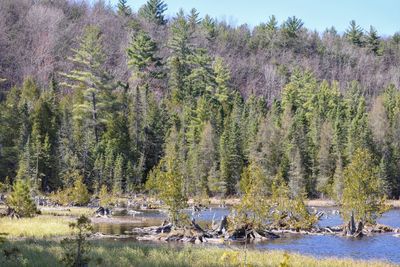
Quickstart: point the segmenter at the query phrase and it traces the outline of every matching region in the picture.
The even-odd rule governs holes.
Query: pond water
[[[369,260],[373,259],[384,260],[400,264],[400,238],[391,234],[379,234],[358,239],[335,236],[293,235],[283,237],[278,239],[254,243],[248,245],[249,248],[262,250],[277,249],[301,253],[311,255],[315,257],[326,257],[351,258]],[[166,214],[159,211],[143,211],[143,213],[132,216],[132,223],[115,224],[109,223],[103,223],[95,224],[94,231],[106,234],[123,234],[127,231],[131,231],[133,227],[151,226],[158,225],[166,218]],[[194,216],[197,222],[203,225],[210,224],[212,220],[218,221],[225,215],[229,214],[229,208],[212,208],[209,210],[205,210]],[[342,223],[341,219],[334,208],[324,208],[325,215],[320,219],[319,226],[335,226]],[[384,214],[377,222],[394,227],[400,227],[400,209],[392,209]],[[187,210],[186,212],[191,215],[191,211]],[[232,246],[228,243],[223,246]],[[241,246],[236,243],[234,246]]]

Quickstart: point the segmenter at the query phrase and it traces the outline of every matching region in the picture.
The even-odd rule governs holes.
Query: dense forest
[[[170,18],[165,15],[167,4],[160,0],[150,0],[142,7],[129,7],[126,0],[119,0],[118,6],[110,6],[101,1],[90,4],[84,1],[52,0],[1,0],[0,8],[0,181],[6,187],[18,179],[26,180],[38,192],[49,193],[83,186],[96,195],[103,189],[118,194],[144,191],[152,192],[163,186],[176,189],[182,197],[209,196],[230,196],[243,193],[250,176],[256,173],[262,182],[257,184],[269,192],[278,176],[287,185],[292,196],[341,198],[345,186],[344,171],[351,164],[355,151],[365,151],[388,197],[400,198],[400,34],[382,38],[372,26],[366,32],[352,20],[342,35],[333,26],[321,34],[305,28],[301,19],[293,16],[279,23],[272,14],[264,23],[251,28],[246,25],[234,26],[207,16],[200,16],[197,10],[182,11]]]

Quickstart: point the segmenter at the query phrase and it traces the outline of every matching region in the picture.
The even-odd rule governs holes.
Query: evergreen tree
[[[290,106],[292,114],[298,113],[302,113],[308,119],[310,118],[313,112],[314,105],[317,99],[317,90],[318,92],[317,80],[311,72],[302,72],[299,70],[295,70],[291,76],[290,81],[284,88],[282,95],[282,105],[283,109]]]
[[[35,176],[34,175],[34,171],[32,159],[32,154],[30,142],[29,138],[22,152],[18,163],[18,167],[17,171],[16,178],[22,180],[27,181],[32,184],[34,184],[33,180]]]
[[[0,179],[7,177],[15,177],[15,173],[17,170],[20,155],[23,150],[21,152],[20,145],[20,137],[19,135],[22,124],[22,110],[18,106],[20,95],[20,91],[15,86],[8,92],[6,100],[0,103],[0,147],[1,145],[0,154]]]
[[[62,188],[72,188],[75,179],[70,179],[73,175],[70,174],[78,170],[81,170],[84,165],[79,159],[78,154],[80,152],[79,139],[75,139],[75,134],[73,115],[73,108],[71,102],[72,96],[63,98],[59,103],[60,111],[60,124],[58,134],[58,141],[57,154],[61,156],[58,161],[57,174],[62,183]]]
[[[30,133],[32,129],[32,122],[30,114],[32,113],[36,102],[40,96],[40,92],[38,87],[32,77],[27,77],[29,78],[24,79],[19,99],[18,107],[19,111],[19,121],[20,125],[19,130],[19,134],[18,147],[22,150],[30,137]]]
[[[391,131],[392,133],[392,138],[393,138],[391,142],[393,149],[393,156],[395,169],[396,171],[394,176],[393,179],[391,191],[393,196],[397,199],[400,195],[400,182],[399,167],[400,149],[400,144],[399,140],[400,134],[400,114],[399,110],[395,109],[397,110],[394,115],[393,123]]]
[[[205,98],[200,97],[197,102],[197,110],[191,110],[187,117],[190,117],[186,119],[186,112],[184,115],[183,122],[188,124],[187,127],[184,140],[185,140],[187,148],[186,151],[182,151],[183,153],[182,157],[187,159],[186,166],[188,170],[188,176],[186,182],[190,187],[187,191],[190,195],[202,193],[207,193],[207,189],[203,186],[208,184],[203,182],[204,177],[201,177],[198,168],[200,167],[199,162],[201,156],[200,153],[200,147],[199,145],[202,131],[203,131],[205,120],[209,118],[205,109],[206,103]],[[203,174],[207,176],[207,173]],[[187,156],[185,155],[187,152]]]
[[[93,130],[94,139],[97,144],[100,140],[103,124],[107,117],[105,113],[111,101],[111,91],[114,87],[111,75],[104,69],[103,65],[105,61],[105,55],[102,46],[101,33],[98,27],[90,26],[86,28],[84,35],[81,40],[79,49],[74,50],[75,54],[70,60],[77,67],[69,73],[63,75],[71,82],[62,84],[73,89],[77,95],[77,100],[74,105],[74,116],[78,119],[82,121],[84,125],[90,125]]]
[[[230,99],[230,92],[229,88],[230,76],[230,72],[223,63],[222,59],[218,57],[217,56],[214,63],[213,68],[215,79],[216,86],[215,87],[215,91],[213,94],[214,97],[218,102],[220,104],[224,107],[225,112],[227,112],[228,108],[228,104]]]
[[[395,120],[395,116],[398,111],[398,107],[400,94],[398,92],[394,85],[389,85],[384,91],[382,95],[382,96],[377,98],[376,101],[378,105],[379,106],[383,104],[390,124],[392,126]]]
[[[339,157],[339,155],[345,155],[345,149],[347,141],[347,122],[346,113],[343,104],[338,104],[337,108],[335,112],[333,125],[334,133],[334,138],[333,140],[336,157]]]
[[[76,205],[82,206],[87,204],[89,202],[90,198],[90,196],[87,188],[83,181],[83,176],[79,175],[77,175],[76,178],[72,192],[72,195],[71,195],[73,203]]]
[[[143,92],[139,87],[136,87],[132,95],[132,99],[130,102],[129,110],[130,109],[128,121],[129,125],[129,132],[130,138],[132,142],[132,148],[131,148],[133,156],[137,160],[143,152],[143,148],[145,140],[144,133],[144,123],[146,111],[147,103],[146,95]]]
[[[100,203],[99,201],[100,206],[105,207],[109,206],[112,200],[111,194],[109,193],[106,185],[102,185],[99,192],[99,197]]]
[[[169,87],[172,92],[172,100],[177,103],[182,102],[185,98],[187,89],[186,88],[185,79],[188,74],[184,63],[177,57],[173,57],[169,59],[169,67],[170,71],[169,78]]]
[[[119,195],[124,192],[123,188],[125,188],[125,173],[124,169],[125,169],[124,163],[124,159],[122,155],[118,155],[115,160],[114,167],[114,174],[113,189],[113,193],[117,195]]]
[[[217,34],[216,25],[215,21],[208,15],[207,15],[202,19],[201,23],[201,27],[204,32],[206,38],[209,42],[213,42],[215,39]]]
[[[372,26],[370,26],[370,29],[365,38],[366,46],[370,51],[376,55],[379,54],[380,44],[380,37],[378,34],[376,29]]]
[[[115,153],[114,144],[112,140],[109,140],[106,146],[104,154],[104,169],[103,171],[105,179],[105,182],[108,188],[113,188],[114,173]]]
[[[38,86],[33,77],[28,77],[24,79],[21,91],[19,106],[26,105],[27,105],[28,111],[32,111],[36,102],[40,96],[40,90]]]
[[[370,151],[374,151],[374,149],[371,131],[368,124],[368,115],[366,111],[366,107],[365,100],[362,98],[358,105],[357,110],[355,115],[352,119],[349,127],[348,134],[348,145],[347,149],[348,155],[352,155],[353,152],[358,148],[364,148]]]
[[[241,124],[242,134],[243,138],[242,139],[243,143],[242,145],[244,154],[246,158],[249,158],[249,154],[251,153],[252,148],[254,148],[254,143],[257,142],[257,134],[259,131],[259,125],[262,120],[265,113],[265,104],[261,98],[253,97],[255,96],[250,96],[245,103],[244,108],[242,113]]]
[[[211,191],[210,186],[212,172],[216,161],[219,159],[217,154],[218,150],[217,144],[218,146],[217,137],[215,131],[211,123],[207,122],[204,127],[200,137],[199,146],[198,144],[199,149],[198,153],[197,164],[196,164],[200,182],[202,191],[209,195],[210,195]]]
[[[278,29],[278,23],[275,16],[273,14],[266,23],[262,23],[254,28],[253,34],[252,37],[252,44],[251,42],[252,47],[257,48],[264,49],[268,46],[271,50],[272,49],[274,44],[275,39]]]
[[[64,254],[61,260],[66,266],[74,266],[79,267],[88,265],[90,261],[89,250],[90,252],[90,245],[87,240],[87,238],[91,233],[93,229],[91,223],[90,219],[84,215],[81,215],[76,222],[68,224],[72,230],[73,229],[76,235],[73,239],[66,238],[61,241],[62,246]]]
[[[213,71],[211,65],[211,59],[207,53],[204,49],[198,49],[188,58],[192,67],[190,74],[186,78],[186,85],[189,90],[186,94],[186,97],[189,97],[191,99],[195,99],[200,96],[204,95],[207,91],[211,91],[212,85],[213,75]]]
[[[29,181],[20,179],[17,179],[14,184],[10,195],[7,199],[6,203],[9,207],[13,209],[18,216],[25,217],[30,217],[37,213],[37,209],[33,199],[32,199],[29,185]]]
[[[164,17],[164,13],[167,9],[167,4],[163,3],[165,2],[161,0],[148,0],[139,10],[138,15],[149,21],[159,25],[163,25],[167,22]]]
[[[225,195],[229,196],[236,193],[236,187],[241,175],[244,162],[243,152],[242,147],[242,142],[239,123],[239,105],[241,104],[236,104],[231,114],[227,119],[225,124],[224,131],[221,136],[220,147],[220,157],[221,161],[220,165],[221,173],[221,179],[225,182],[226,186],[226,190]]]
[[[171,57],[168,59],[169,77],[169,85],[171,92],[172,90],[173,99],[178,102],[185,100],[190,94],[190,88],[186,80],[191,71],[190,65],[190,61],[189,57],[193,52],[193,48],[191,44],[192,38],[192,31],[190,30],[190,26],[185,17],[183,10],[180,10],[173,22],[171,26],[171,33],[170,38],[168,44],[173,53]]]
[[[182,63],[186,63],[187,57],[192,53],[192,49],[191,42],[193,36],[193,32],[190,29],[190,25],[186,18],[182,9],[178,13],[171,26],[171,35],[170,39],[168,43],[169,46],[173,52],[173,57],[177,57]]]
[[[199,17],[199,12],[194,8],[192,8],[188,16],[188,22],[190,26],[192,31],[194,32],[199,24],[201,23],[201,19]]]
[[[274,116],[271,111],[268,117],[264,119],[260,122],[259,129],[255,138],[255,142],[253,142],[249,156],[250,160],[258,163],[263,169],[266,174],[270,177],[274,177],[278,172],[281,166],[282,159],[284,158],[284,153],[283,134],[282,130],[277,123],[274,122]]]
[[[131,192],[140,187],[142,182],[143,176],[143,171],[141,167],[139,171],[137,167],[136,170],[134,166],[130,161],[127,162],[126,173],[126,188],[127,192]],[[139,162],[138,166],[142,166],[144,164],[140,163]]]
[[[287,149],[288,169],[289,173],[293,171],[294,183],[294,188],[300,189],[300,191],[294,191],[295,195],[298,195],[306,193],[310,197],[316,194],[315,186],[316,186],[315,182],[316,178],[314,170],[315,166],[314,158],[315,160],[315,150],[314,145],[309,135],[309,123],[307,119],[307,112],[303,110],[298,110],[294,115],[292,121],[287,130],[287,140],[285,140]],[[305,191],[301,190],[304,185]]]
[[[319,150],[317,155],[318,169],[317,190],[322,193],[326,196],[329,196],[331,188],[330,187],[333,181],[333,177],[335,170],[335,157],[333,149],[333,129],[330,122],[325,122],[322,126],[320,135],[320,139]]]
[[[294,16],[290,17],[283,23],[283,24],[281,28],[284,34],[290,39],[292,39],[297,38],[299,33],[302,28],[304,23],[303,24],[302,20]]]
[[[344,172],[342,156],[339,154],[336,160],[335,173],[334,171],[333,181],[332,196],[336,201],[340,203],[341,200],[343,195],[344,181]]]
[[[132,12],[131,8],[127,5],[127,0],[118,0],[117,9],[118,7],[118,13],[120,16],[124,16],[127,17],[131,16]]]
[[[274,212],[272,214],[272,223],[276,225],[280,225],[282,220],[286,213],[286,212],[290,210],[290,190],[285,181],[283,176],[280,171],[273,179],[271,187],[271,199],[270,197],[271,204],[274,208]]]
[[[157,47],[156,43],[152,40],[148,34],[140,30],[133,38],[127,49],[128,65],[133,71],[132,77],[134,80],[138,79],[139,85],[142,85],[150,82],[150,80],[155,78],[159,78],[161,74],[160,69],[161,64],[160,59],[156,57]]]
[[[132,152],[130,147],[125,144],[131,144],[131,138],[129,128],[129,120],[127,112],[127,107],[123,106],[124,107],[120,107],[110,115],[111,119],[106,122],[106,130],[102,137],[101,146],[106,147],[108,142],[112,142],[113,148],[116,154],[121,154],[127,157],[131,156]]]
[[[301,195],[293,199],[290,192],[289,188],[286,183],[280,171],[273,180],[271,191],[270,204],[273,208],[269,215],[273,225],[282,228],[308,229],[312,228],[316,221],[316,217],[308,212]],[[287,215],[291,214],[291,216]]]
[[[144,182],[147,174],[153,167],[157,165],[161,158],[163,153],[163,148],[166,131],[169,127],[168,118],[169,117],[163,103],[157,103],[156,96],[151,92],[147,90],[143,91],[144,106],[144,111],[142,115],[142,129],[137,133],[142,139],[131,138],[136,142],[140,139],[138,154],[135,155],[135,161],[137,165],[135,167],[137,175],[141,174],[144,176],[139,179],[139,181]]]
[[[349,28],[345,31],[345,36],[349,42],[355,45],[360,47],[363,46],[363,30],[360,26],[356,24],[355,20],[352,20],[351,19]]]
[[[244,216],[245,220],[250,223],[256,228],[260,227],[261,228],[264,224],[269,215],[271,203],[270,202],[270,191],[271,185],[266,184],[268,180],[265,176],[261,167],[254,163],[250,163],[244,170],[242,175],[241,182],[241,189],[243,194],[244,194],[241,202],[237,208],[239,215]]]
[[[295,147],[291,153],[290,160],[290,166],[288,174],[289,186],[292,198],[296,198],[301,197],[306,194],[306,174],[304,168],[304,163],[302,158],[300,154],[300,151],[298,147]]]
[[[384,193],[389,197],[395,197],[396,191],[393,189],[397,188],[395,168],[396,168],[394,157],[392,149],[389,145],[385,145],[382,150],[382,156],[379,165],[379,169],[378,174],[382,184],[382,188],[384,189]]]
[[[400,34],[399,32],[395,32],[397,33],[393,34],[392,38],[392,42],[398,45],[400,42]]]
[[[32,118],[33,123],[31,135],[32,154],[35,167],[35,180],[36,188],[40,189],[43,191],[48,192],[57,187],[60,183],[57,176],[57,148],[58,144],[59,116],[58,105],[54,91],[43,92],[42,94],[36,103],[33,111]]]
[[[278,21],[276,19],[275,15],[271,15],[273,16],[270,16],[268,22],[266,24],[266,28],[270,34],[271,34],[275,33],[278,29]]]
[[[97,193],[99,188],[103,187],[101,186],[106,186],[105,183],[105,176],[104,172],[105,168],[104,163],[104,156],[105,155],[102,154],[98,155],[95,161],[93,166],[94,178],[94,185],[96,186],[95,191]]]
[[[168,207],[171,221],[176,226],[180,221],[181,215],[181,210],[187,206],[187,200],[183,190],[183,176],[179,167],[179,157],[178,152],[179,136],[176,128],[174,126],[170,131],[167,141],[166,139],[165,155],[161,161],[158,168],[155,171],[155,181],[149,180],[149,183],[154,185],[158,192],[160,197]]]
[[[358,221],[374,223],[383,210],[384,206],[384,196],[382,188],[382,184],[378,176],[378,169],[374,161],[373,156],[368,150],[360,148],[356,150],[352,157],[351,162],[346,168],[344,172],[344,187],[342,201],[341,213],[345,220],[348,221],[352,212],[354,214],[354,218]]]

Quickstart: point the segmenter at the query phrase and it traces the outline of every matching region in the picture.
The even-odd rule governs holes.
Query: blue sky
[[[365,29],[369,29],[370,25],[373,25],[381,35],[391,35],[400,30],[400,0],[290,0],[249,0],[245,1],[241,0],[164,0],[168,5],[167,15],[175,15],[181,6],[187,12],[194,6],[199,12],[201,16],[208,14],[213,17],[218,19],[222,19],[236,26],[245,23],[254,26],[262,22],[267,21],[269,16],[274,14],[280,22],[293,15],[297,16],[303,20],[307,28],[315,29],[320,32],[333,25],[339,32],[343,32],[348,26],[350,20],[355,19],[358,24]],[[131,7],[136,10],[147,1],[145,0],[128,0]],[[116,5],[117,0],[109,0],[112,4]]]

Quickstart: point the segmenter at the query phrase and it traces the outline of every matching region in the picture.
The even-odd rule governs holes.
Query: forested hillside
[[[389,198],[400,197],[400,58],[400,34],[382,38],[373,27],[364,31],[352,20],[347,30],[331,28],[320,34],[304,27],[301,19],[293,16],[279,23],[273,15],[266,14],[266,22],[251,29],[247,25],[232,26],[192,10],[188,12],[181,11],[172,18],[166,16],[167,3],[160,0],[149,0],[146,5],[129,7],[125,0],[120,0],[117,6],[109,6],[100,1],[90,5],[84,1],[52,0],[1,0],[0,6],[0,181],[7,187],[19,178],[28,181],[35,190],[46,193],[86,186],[90,193],[99,193],[101,189],[118,194],[143,191],[152,192],[163,186],[170,188],[175,199],[198,196],[229,196],[242,193],[255,169],[261,187],[270,192],[276,181],[282,178],[293,196],[341,198],[345,185],[344,170],[351,162],[354,152],[360,149],[369,153],[379,181]]]

